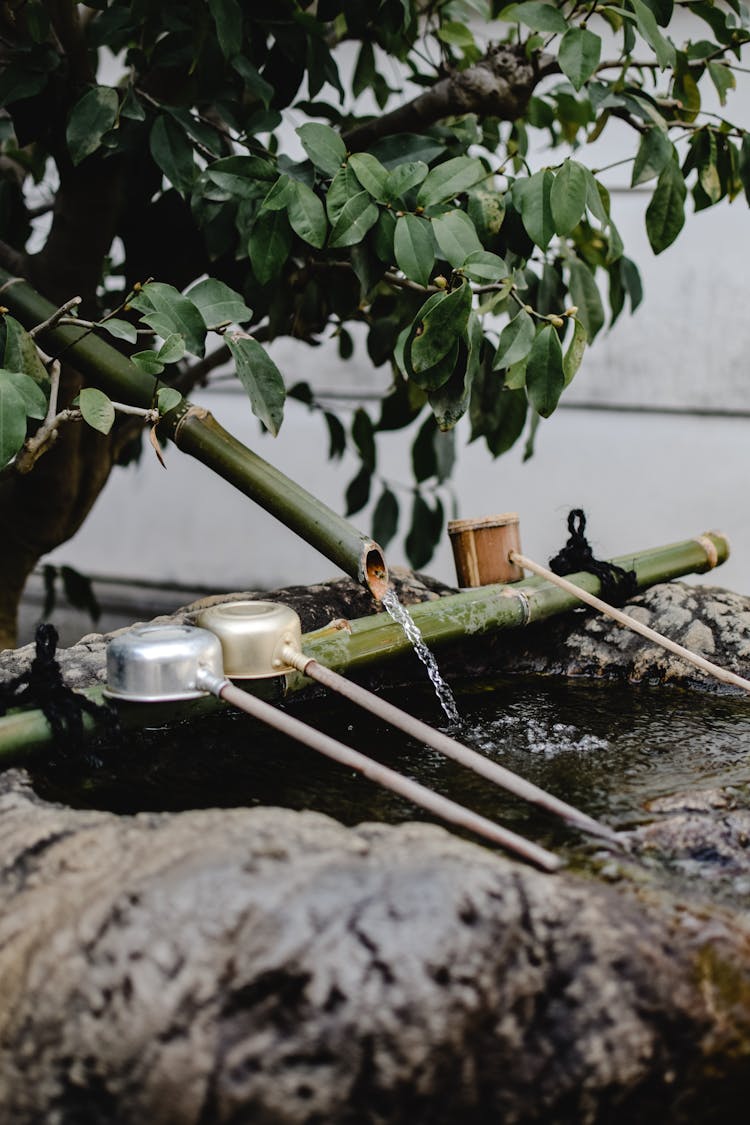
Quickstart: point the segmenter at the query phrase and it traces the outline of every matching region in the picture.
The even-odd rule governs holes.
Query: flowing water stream
[[[382,599],[382,604],[393,620],[400,625],[426,670],[428,676],[434,687],[436,695],[449,722],[453,725],[460,724],[460,716],[453,693],[441,674],[434,656],[425,643],[419,628],[406,607],[400,603],[394,588],[390,587]]]

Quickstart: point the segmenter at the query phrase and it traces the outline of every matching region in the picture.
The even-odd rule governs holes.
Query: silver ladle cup
[[[558,870],[562,861],[552,853],[339,742],[275,707],[233,685],[225,676],[220,639],[206,629],[187,625],[146,625],[136,627],[112,640],[107,651],[108,697],[127,703],[151,703],[195,699],[209,692],[259,720],[420,806],[444,820],[474,832],[499,845],[519,854],[547,871]],[[284,648],[291,656],[293,645],[285,642]],[[284,669],[280,668],[271,674],[283,674]]]

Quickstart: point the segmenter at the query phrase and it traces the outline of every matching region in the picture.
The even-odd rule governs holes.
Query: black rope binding
[[[586,517],[582,509],[573,509],[569,514],[567,522],[570,536],[562,550],[549,562],[550,569],[555,573],[562,576],[581,571],[585,571],[594,574],[600,582],[602,600],[616,606],[623,606],[627,600],[638,592],[637,577],[634,570],[627,570],[611,562],[595,559],[590,545],[585,537]]]
[[[58,640],[57,630],[52,624],[40,623],[37,627],[35,636],[36,654],[28,670],[0,686],[0,716],[4,716],[9,709],[25,705],[37,707],[42,710],[51,727],[57,749],[67,756],[81,753],[83,745],[83,712],[103,720],[110,734],[114,736],[118,733],[117,716],[107,705],[98,705],[65,685],[59,664],[55,657]]]

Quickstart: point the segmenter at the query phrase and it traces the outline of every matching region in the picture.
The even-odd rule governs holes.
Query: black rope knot
[[[4,716],[9,709],[26,705],[40,708],[50,724],[57,747],[64,753],[80,753],[83,741],[83,713],[95,715],[113,731],[117,716],[109,707],[98,705],[65,685],[56,655],[59,634],[52,624],[42,623],[37,626],[35,637],[36,653],[28,669],[6,683],[0,684],[0,716]]]
[[[550,569],[556,574],[563,576],[580,571],[592,573],[599,579],[602,599],[616,606],[621,606],[638,591],[637,578],[635,570],[627,570],[613,563],[595,558],[592,549],[585,536],[586,516],[582,509],[573,509],[569,514],[567,523],[570,536],[562,550],[549,562]]]

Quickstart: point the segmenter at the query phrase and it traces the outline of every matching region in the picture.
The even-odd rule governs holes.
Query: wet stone
[[[426,823],[344,825],[319,813],[276,808],[208,808],[123,816],[43,801],[23,771],[6,771],[0,781],[0,1124],[25,1125],[242,1125],[489,1125],[658,1125],[744,1125],[750,1089],[750,807],[742,787],[699,785],[655,798],[626,837],[630,851],[611,853],[583,845],[568,869],[551,877]],[[695,670],[592,614],[579,613],[439,653],[442,673],[539,673],[654,682],[723,694]],[[750,602],[724,590],[675,584],[657,586],[632,601],[635,612],[682,643],[693,633],[717,662],[747,676],[750,650]],[[306,630],[373,611],[371,599],[351,582],[262,594],[296,607]],[[102,681],[107,637],[93,634],[59,655],[67,680],[76,688]],[[451,591],[406,572],[397,576],[400,596],[409,603]],[[0,655],[0,676],[18,674],[34,655],[28,648]],[[374,675],[376,681],[405,682],[403,664]],[[186,607],[171,619],[190,622],[204,603]],[[724,891],[718,902],[704,890],[718,879]],[[664,871],[688,876],[671,883]]]

